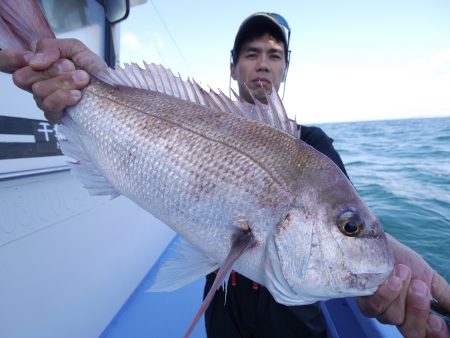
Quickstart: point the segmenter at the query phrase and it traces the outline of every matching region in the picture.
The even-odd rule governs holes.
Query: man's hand
[[[19,88],[32,92],[39,108],[43,110],[47,119],[54,122],[62,118],[64,108],[78,102],[81,97],[81,89],[88,85],[90,78],[87,72],[94,74],[106,68],[105,62],[79,41],[74,39],[42,39],[37,44],[35,53],[10,50],[0,51],[0,71],[9,73],[13,73],[13,80]]]
[[[28,66],[29,61],[33,57],[33,53],[26,51],[21,51],[10,49],[8,50],[0,50],[0,72],[8,73],[12,73],[16,70],[23,67]]]
[[[433,296],[445,309],[450,310],[450,285],[438,274],[415,252],[397,241],[393,237],[388,235],[388,239],[397,262],[393,274],[384,284],[380,286],[375,294],[371,296],[358,298],[358,302],[362,311],[366,316],[375,317],[382,323],[395,324],[403,335],[408,338],[449,338],[447,327],[443,320],[433,315],[429,315],[430,301]]]

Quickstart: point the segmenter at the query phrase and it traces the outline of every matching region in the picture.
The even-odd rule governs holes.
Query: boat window
[[[80,0],[66,0],[62,1],[58,0],[40,0],[40,4],[53,31],[57,34],[75,30],[83,27],[101,23],[103,23],[105,15],[104,9],[100,3],[96,1]]]

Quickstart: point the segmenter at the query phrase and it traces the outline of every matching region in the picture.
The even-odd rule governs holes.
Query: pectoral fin
[[[184,336],[185,338],[190,336],[195,326],[209,305],[216,291],[222,284],[231,271],[234,263],[244,252],[256,245],[256,240],[250,229],[248,228],[245,230],[240,230],[234,234],[230,251],[220,268],[217,274],[213,284],[201,305]]]
[[[219,264],[208,257],[202,252],[184,239],[179,234],[172,241],[166,250],[167,260],[162,264],[150,286],[148,291],[152,292],[171,291],[175,290],[188,284],[203,276],[207,275],[218,268]]]

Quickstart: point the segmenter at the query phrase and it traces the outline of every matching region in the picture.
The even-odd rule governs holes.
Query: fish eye
[[[353,234],[357,232],[359,228],[357,224],[351,221],[348,222],[344,224],[343,229],[347,234]]]
[[[345,235],[350,237],[354,237],[358,236],[361,231],[362,231],[364,227],[364,223],[360,215],[352,207],[342,213],[338,218],[337,224],[340,231]]]

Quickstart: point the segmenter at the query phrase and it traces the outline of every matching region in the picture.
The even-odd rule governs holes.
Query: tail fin
[[[53,38],[55,37],[36,0],[0,0],[0,48],[4,49],[11,48],[22,49],[33,51],[38,40],[44,38]]]

